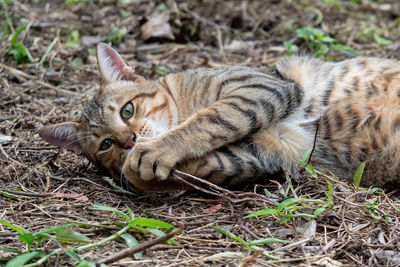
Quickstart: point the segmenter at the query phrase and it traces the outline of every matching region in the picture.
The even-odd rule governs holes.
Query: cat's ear
[[[105,43],[100,42],[97,46],[97,58],[99,66],[103,84],[108,84],[120,80],[133,80],[133,73],[134,71],[111,46]]]
[[[40,137],[51,144],[63,148],[71,150],[77,154],[80,154],[81,149],[81,145],[78,138],[78,132],[79,124],[75,122],[67,122],[45,126],[40,129],[39,132]]]

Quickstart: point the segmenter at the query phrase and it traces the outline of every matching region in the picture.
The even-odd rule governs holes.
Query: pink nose
[[[135,140],[136,138],[135,134],[131,134],[128,138],[125,144],[124,143],[124,148],[133,148],[135,144]]]

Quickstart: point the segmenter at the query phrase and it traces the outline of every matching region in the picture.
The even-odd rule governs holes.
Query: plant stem
[[[86,245],[76,248],[73,249],[73,251],[77,252],[90,248],[97,246],[99,246],[103,244],[119,237],[133,226],[129,224],[116,233],[98,242]],[[26,265],[23,266],[26,267],[30,267],[39,266],[42,264],[51,257],[56,254],[58,254],[65,250],[62,248],[58,248],[40,259],[34,263]]]

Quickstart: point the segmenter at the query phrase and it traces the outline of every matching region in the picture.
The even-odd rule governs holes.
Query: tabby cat
[[[297,163],[304,153],[313,146],[315,134],[317,136],[311,162],[326,167],[340,178],[350,178],[361,163],[367,162],[362,181],[366,185],[381,186],[387,182],[397,180],[400,173],[400,108],[400,62],[375,58],[355,58],[336,63],[307,57],[294,56],[283,60],[276,65],[276,70],[269,72],[244,66],[237,66],[214,68],[197,68],[167,75],[156,80],[148,80],[138,75],[125,62],[118,53],[107,44],[99,43],[97,47],[97,57],[102,79],[100,91],[86,105],[79,121],[46,126],[40,130],[40,136],[50,143],[85,155],[91,162],[106,169],[118,179],[121,174],[137,188],[145,190],[172,190],[178,187],[168,178],[171,169],[175,168],[218,184],[235,184],[282,170],[295,176],[298,170]]]

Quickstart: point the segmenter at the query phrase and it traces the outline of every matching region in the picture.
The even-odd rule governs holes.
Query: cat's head
[[[121,168],[127,154],[134,146],[136,141],[140,136],[149,137],[158,136],[174,126],[177,117],[176,110],[167,91],[162,87],[159,81],[147,80],[138,75],[134,71],[115,50],[105,43],[99,43],[97,47],[97,58],[102,81],[99,91],[85,106],[80,119],[75,122],[68,122],[45,126],[39,130],[40,137],[54,145],[71,150],[77,154],[82,154],[98,166],[106,169],[116,178],[121,177]],[[150,184],[146,184],[138,177],[129,177],[128,180],[140,189],[156,189]]]

